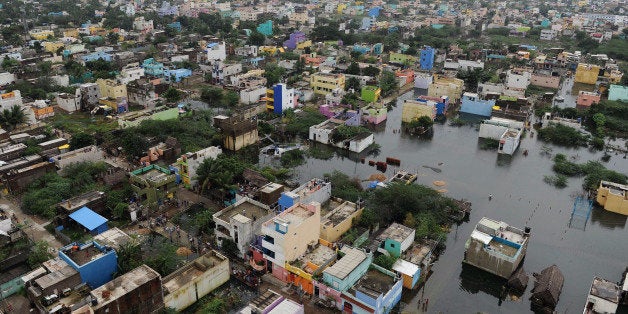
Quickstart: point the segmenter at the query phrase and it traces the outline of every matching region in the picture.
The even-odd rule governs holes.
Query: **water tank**
[[[525,236],[529,236],[531,231],[531,228],[527,226],[524,229],[524,234]]]

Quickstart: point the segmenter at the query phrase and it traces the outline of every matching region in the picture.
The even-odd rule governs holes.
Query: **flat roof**
[[[64,280],[77,274],[78,272],[72,267],[66,263],[64,267],[58,270],[52,272],[36,279],[35,278],[35,283],[43,290],[44,290]]]
[[[349,201],[345,201],[339,205],[326,215],[322,218],[322,224],[324,225],[330,222],[332,226],[336,226],[343,221],[359,210],[359,205]]]
[[[344,256],[330,267],[326,268],[323,272],[333,276],[340,279],[343,279],[347,276],[359,265],[365,260],[367,259],[367,254],[363,251],[359,249],[347,246],[344,246],[340,251],[345,254]]]
[[[74,262],[78,265],[83,265],[99,258],[107,252],[103,252],[92,244],[77,250],[72,249],[72,245],[66,246],[70,248],[60,251],[70,258]]]
[[[266,216],[270,213],[270,208],[263,204],[252,200],[248,198],[244,198],[240,201],[228,207],[227,207],[218,213],[214,216],[228,223],[232,217],[233,217],[240,222],[247,222],[245,219],[253,220],[260,219]],[[234,217],[239,216],[241,217]]]
[[[94,230],[107,222],[109,220],[88,208],[84,206],[80,209],[70,214],[69,217],[86,228],[90,231]]]
[[[283,189],[283,185],[277,183],[271,182],[261,187],[259,191],[260,191],[263,193],[270,193],[279,189]]]
[[[111,302],[132,291],[144,284],[154,279],[160,277],[158,273],[147,265],[144,264],[130,271],[95,289],[90,293],[95,300],[97,305],[92,308],[95,310],[105,306]],[[103,298],[103,291],[109,291],[110,295],[107,299]]]
[[[356,291],[357,290],[371,296],[375,298],[382,294],[386,294],[392,288],[395,283],[395,278],[387,274],[381,272],[375,269],[370,269],[358,282],[354,287]]]
[[[315,214],[315,211],[310,210],[307,205],[301,203],[297,203],[297,204],[287,209],[283,212],[275,217],[274,220],[277,221],[288,223],[293,227],[299,225],[307,219]]]
[[[336,257],[336,251],[331,248],[324,245],[318,244],[315,249],[308,253],[304,255],[304,257],[300,260],[305,263],[309,262],[320,267],[328,261]],[[303,265],[303,269],[309,273],[313,273],[316,269],[307,269],[307,265]]]
[[[414,231],[415,230],[404,225],[397,223],[393,223],[383,232],[378,236],[378,240],[392,239],[398,242],[402,242],[406,239],[411,236]]]
[[[209,271],[214,267],[227,259],[215,251],[211,251],[206,254],[199,257],[165,278],[163,280],[163,286],[167,293],[172,293],[204,273]]]
[[[276,292],[272,290],[266,290],[264,293],[254,299],[250,301],[250,306],[260,311],[263,311],[275,302],[285,297]]]
[[[617,304],[619,301],[621,293],[619,286],[615,283],[598,277],[594,277],[590,290],[590,295],[596,296]]]
[[[118,228],[114,227],[103,232],[95,236],[94,240],[100,244],[111,247],[115,249],[119,249],[121,245],[128,243],[131,239],[131,237]]]
[[[299,313],[303,312],[303,305],[300,304],[293,301],[289,299],[284,299],[284,300],[271,310],[272,311],[267,312],[267,314],[292,314]]]
[[[100,191],[91,191],[86,193],[76,196],[64,201],[58,203],[58,206],[68,211],[77,208],[82,207],[87,204],[93,201],[104,197],[104,192]]]
[[[419,266],[412,263],[404,260],[402,259],[398,259],[393,265],[392,269],[398,272],[409,276],[413,276],[419,270]]]

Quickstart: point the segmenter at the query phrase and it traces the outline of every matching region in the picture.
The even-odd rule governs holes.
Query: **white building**
[[[462,71],[467,71],[472,70],[477,68],[480,69],[484,69],[484,62],[480,61],[464,60],[452,61],[451,59],[447,59],[444,64],[444,68],[447,69],[457,70]]]
[[[68,112],[73,112],[81,109],[81,98],[80,94],[73,94],[61,93],[57,95],[56,100],[58,107]]]
[[[584,311],[584,314],[611,314],[616,313],[620,299],[621,293],[620,287],[615,283],[598,277],[594,277],[590,289]]]
[[[255,86],[257,87],[253,87],[246,89],[244,89],[240,91],[240,102],[244,104],[251,104],[256,103],[261,100],[260,99],[266,95],[266,93],[267,89],[263,86]]]
[[[295,88],[288,88],[286,84],[280,83],[272,87],[273,94],[273,111],[279,114],[283,113],[287,109],[295,108],[297,103],[295,96]]]
[[[507,119],[493,117],[489,120],[485,120],[481,123],[479,133],[479,138],[485,138],[499,141],[498,153],[511,155],[515,152],[519,145],[521,136],[524,128],[524,124],[523,122]]]
[[[225,83],[229,77],[233,76],[242,72],[242,64],[238,62],[239,63],[231,63],[227,64],[220,60],[213,63],[212,68],[212,77],[216,82],[221,84],[225,84]]]
[[[432,74],[428,73],[419,72],[415,74],[415,78],[414,83],[415,88],[423,89],[427,90],[428,89],[430,84],[432,84],[433,80]]]
[[[187,174],[190,180],[191,186],[195,186],[198,182],[197,178],[197,171],[201,163],[206,159],[216,159],[222,152],[222,148],[215,146],[211,146],[193,153],[189,152],[183,155],[181,158],[185,158],[187,162]]]
[[[249,249],[250,244],[256,234],[259,234],[262,224],[275,216],[274,211],[264,204],[253,200],[246,196],[235,203],[214,214],[213,219],[216,225],[215,233],[217,244],[221,246],[224,239],[229,239],[236,243],[241,257],[245,257]]]
[[[556,30],[552,29],[542,29],[540,33],[540,40],[553,40],[557,37],[558,33]]]
[[[309,139],[315,141],[325,144],[333,145],[337,147],[349,150],[357,153],[361,152],[369,146],[374,143],[374,136],[371,132],[356,135],[356,136],[346,139],[336,143],[332,141],[332,135],[335,129],[342,124],[331,120],[327,120],[317,125],[311,126],[309,129]]]
[[[121,84],[125,84],[125,85],[132,81],[134,81],[141,78],[145,76],[144,68],[140,67],[138,63],[133,63],[126,65],[121,71],[117,79]]]
[[[153,20],[147,20],[142,16],[135,18],[133,24],[133,29],[142,32],[149,32],[153,30],[154,28],[153,24]]]
[[[529,86],[531,79],[532,74],[529,71],[525,71],[518,69],[511,70],[513,69],[507,71],[506,86],[510,88],[516,88],[525,89]]]
[[[13,73],[5,72],[4,73],[0,73],[0,86],[4,86],[15,82],[16,79],[14,74]]]
[[[207,58],[207,62],[212,63],[215,61],[224,61],[226,58],[226,46],[224,41],[220,42],[216,42],[207,44],[205,50]]]

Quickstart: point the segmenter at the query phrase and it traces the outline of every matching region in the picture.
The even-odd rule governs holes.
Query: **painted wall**
[[[353,220],[358,218],[361,214],[364,208],[360,208],[353,213],[344,220],[334,226],[331,220],[327,220],[323,217],[323,224],[321,224],[320,237],[325,240],[331,242],[335,242],[339,240],[343,234],[351,228]]]
[[[495,100],[481,100],[477,94],[465,93],[462,98],[461,103],[461,107],[460,112],[478,115],[483,116],[490,117],[492,113],[492,109],[495,104]]]
[[[624,215],[628,215],[628,198],[621,194],[613,193],[612,194],[608,188],[600,187],[598,190],[597,198],[596,199],[599,204],[603,206],[605,210],[606,210]]]

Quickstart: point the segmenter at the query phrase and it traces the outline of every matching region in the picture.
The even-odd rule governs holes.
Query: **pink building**
[[[601,96],[599,93],[594,92],[580,91],[576,102],[577,106],[577,108],[581,109],[590,107],[592,104],[596,104],[600,102]]]
[[[533,85],[542,87],[558,89],[560,84],[560,76],[552,76],[546,75],[532,74],[530,81],[530,84]]]

